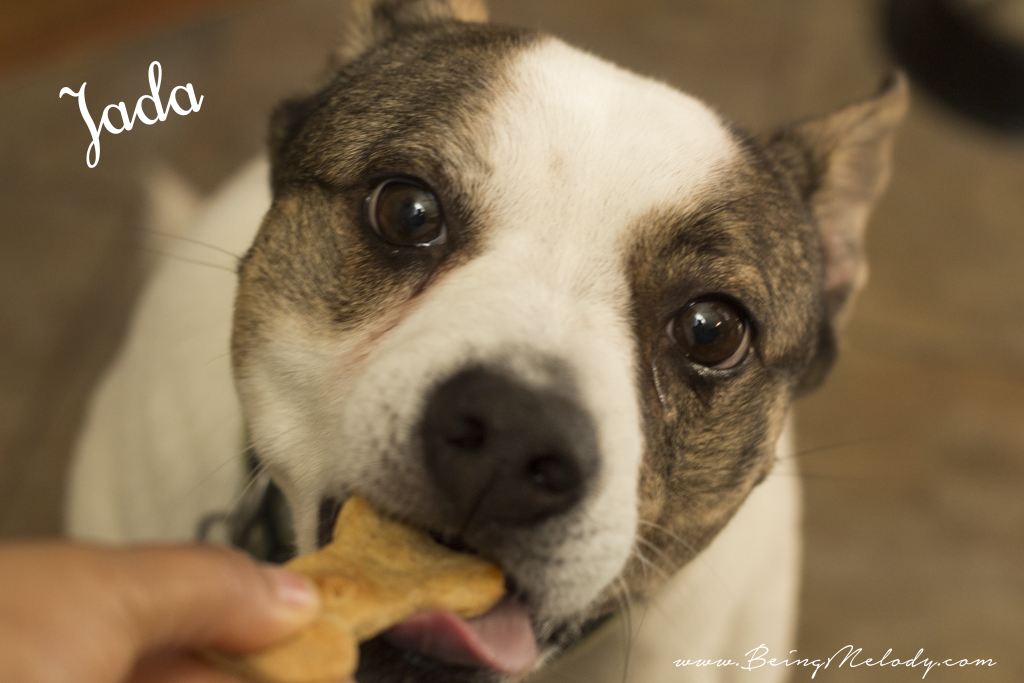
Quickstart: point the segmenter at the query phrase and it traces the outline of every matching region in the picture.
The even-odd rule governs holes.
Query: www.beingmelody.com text
[[[166,107],[162,104],[160,92],[162,77],[162,68],[159,61],[154,61],[149,65],[148,76],[151,94],[139,97],[130,118],[124,101],[108,105],[104,108],[98,124],[93,119],[86,104],[85,91],[86,84],[84,81],[77,92],[68,87],[60,89],[59,97],[70,95],[78,99],[80,111],[92,137],[92,141],[87,150],[86,161],[89,168],[95,168],[100,158],[100,134],[104,129],[113,134],[118,134],[126,130],[131,130],[137,120],[147,125],[166,120],[171,110],[182,116],[199,111],[203,102],[203,95],[197,98],[191,83],[173,88],[169,94]],[[151,101],[155,109],[155,117],[151,117],[146,113],[143,105],[147,101]],[[179,91],[187,97],[189,106],[185,108],[178,101]],[[122,124],[118,127],[110,118],[112,111],[117,112]]]
[[[765,658],[770,650],[763,644],[745,654],[749,660],[745,663],[730,660],[679,659],[672,663],[677,667],[737,667],[743,670],[752,671],[766,666],[773,667],[783,666],[812,667],[814,671],[809,678],[815,679],[820,669],[827,669],[841,654],[846,654],[837,664],[837,668],[841,668],[845,665],[851,668],[865,667],[900,666],[922,670],[922,680],[935,667],[948,667],[993,666],[997,663],[991,659],[961,660],[947,659],[942,661],[922,658],[923,648],[911,659],[903,660],[895,659],[887,659],[893,651],[889,649],[879,661],[870,658],[857,660],[861,655],[862,649],[848,645],[841,648],[832,656],[824,659],[797,658],[789,659]],[[793,650],[790,654],[797,652]]]

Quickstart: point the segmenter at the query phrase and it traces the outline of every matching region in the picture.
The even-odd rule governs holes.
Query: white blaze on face
[[[487,174],[465,177],[454,170],[482,220],[482,254],[434,282],[402,321],[371,343],[375,346],[352,374],[353,339],[341,341],[332,365],[307,390],[322,391],[324,377],[347,377],[333,388],[338,394],[287,441],[306,441],[305,463],[281,463],[287,481],[301,482],[300,470],[315,472],[321,484],[310,488],[308,479],[291,491],[301,545],[308,548],[315,537],[316,506],[326,487],[360,492],[426,524],[439,500],[416,450],[416,433],[425,397],[436,384],[476,361],[505,368],[527,384],[548,388],[552,382],[538,358],[557,358],[571,370],[581,400],[597,427],[600,462],[599,478],[579,509],[524,531],[510,534],[498,559],[537,599],[542,618],[566,616],[582,609],[615,577],[629,557],[636,525],[636,488],[643,447],[626,257],[639,221],[654,208],[675,207],[682,213],[708,194],[738,151],[729,133],[707,106],[662,84],[639,77],[547,37],[509,62],[511,69],[496,76],[499,96],[473,128],[489,132],[476,151],[485,158]]]

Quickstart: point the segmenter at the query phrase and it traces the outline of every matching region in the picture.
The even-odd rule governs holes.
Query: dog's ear
[[[482,0],[352,0],[349,13],[344,24],[344,32],[342,40],[334,55],[334,64],[340,67],[352,61],[374,46],[386,42],[399,32],[412,27],[445,21],[487,22],[487,10]]]
[[[836,354],[837,340],[844,327],[854,299],[866,282],[868,270],[863,251],[863,238],[869,212],[888,184],[895,130],[905,115],[909,101],[907,78],[899,72],[888,79],[876,96],[827,116],[786,126],[765,137],[761,140],[783,170],[790,177],[815,218],[822,235],[826,318],[822,324],[816,356],[795,389],[799,395],[820,385]]]
[[[907,80],[900,72],[889,77],[877,95],[827,116],[786,126],[768,136],[762,141],[794,182],[818,223],[823,239],[827,311],[834,330],[841,330],[856,295],[867,280],[867,266],[863,253],[863,237],[869,213],[887,185],[891,172],[891,160],[896,128],[905,115],[909,101]]]

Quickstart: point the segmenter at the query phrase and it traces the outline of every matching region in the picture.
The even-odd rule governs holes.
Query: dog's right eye
[[[367,218],[374,231],[386,241],[399,246],[425,247],[443,243],[446,239],[446,229],[440,205],[435,194],[424,185],[411,179],[400,178],[386,180],[378,185],[367,198]]]

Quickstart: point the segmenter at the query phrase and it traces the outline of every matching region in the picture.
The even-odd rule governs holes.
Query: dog
[[[754,664],[750,652],[763,645],[784,658],[793,648],[799,569],[799,485],[787,445],[790,402],[820,385],[832,362],[853,300],[866,279],[862,240],[868,214],[888,181],[895,130],[907,107],[907,83],[897,74],[873,98],[753,137],[701,102],[660,82],[638,76],[541,33],[490,25],[478,0],[357,0],[329,79],[317,92],[282,103],[272,118],[268,161],[256,161],[199,211],[189,238],[241,254],[236,279],[171,259],[162,265],[142,297],[125,345],[94,396],[71,470],[67,529],[75,537],[119,542],[192,538],[204,515],[232,506],[246,476],[242,443],[286,501],[298,552],[323,544],[339,504],[356,492],[387,513],[429,530],[439,542],[483,555],[503,567],[511,597],[475,623],[429,620],[363,644],[359,683],[458,681],[780,681],[787,668]]]

